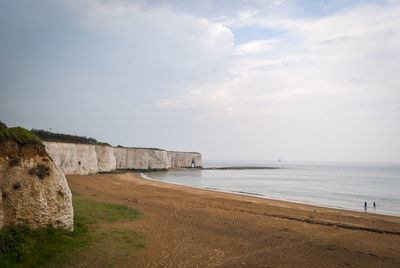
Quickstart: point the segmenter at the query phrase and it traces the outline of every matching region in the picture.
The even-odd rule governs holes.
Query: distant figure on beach
[[[364,205],[364,209],[367,210],[367,202],[365,200]]]
[[[376,204],[374,200],[373,204],[374,210],[376,208]]]

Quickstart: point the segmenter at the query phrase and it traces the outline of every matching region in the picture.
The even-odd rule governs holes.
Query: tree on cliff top
[[[73,143],[88,144],[109,145],[108,143],[100,142],[93,138],[84,136],[68,135],[70,134],[54,133],[49,131],[34,129],[30,130],[42,140],[45,141],[62,142]]]

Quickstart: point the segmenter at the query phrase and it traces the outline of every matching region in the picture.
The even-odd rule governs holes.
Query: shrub
[[[59,133],[55,133],[43,130],[34,129],[30,130],[42,140],[46,141],[61,142],[73,143],[88,144],[109,145],[109,144],[104,142],[100,142],[95,139],[90,137],[73,135]]]
[[[0,230],[0,267],[13,267],[21,265],[24,267],[41,267],[47,265],[50,260],[53,260],[57,257],[61,257],[68,254],[70,250],[87,244],[87,234],[88,230],[87,226],[79,222],[75,222],[74,232],[70,232],[60,229],[56,229],[48,227],[32,230],[26,226],[22,225],[6,227]]]
[[[16,166],[20,164],[21,160],[19,157],[17,157],[15,158],[11,160],[10,159],[9,166],[12,167]]]
[[[37,164],[37,166],[32,168],[29,170],[29,174],[33,175],[35,174],[38,178],[43,179],[47,176],[51,175],[50,174],[50,168],[42,164]]]

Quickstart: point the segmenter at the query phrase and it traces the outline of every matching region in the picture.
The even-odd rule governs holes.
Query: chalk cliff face
[[[115,170],[116,162],[113,151],[113,147],[109,146],[67,143],[51,142],[43,142],[47,152],[60,169],[66,174],[76,174],[85,175],[100,172],[109,172]]]
[[[149,149],[135,148],[130,148],[114,147],[114,155],[116,159],[116,169],[133,169],[144,170],[165,169],[169,169],[168,155],[166,151],[162,150]]]
[[[202,167],[201,153],[173,152],[157,149],[114,147],[103,145],[93,145],[55,142],[44,142],[46,150],[57,166],[66,174],[77,174],[84,175],[102,172],[110,172],[119,169],[146,170],[165,170],[169,168],[193,167]]]
[[[97,157],[98,169],[99,172],[108,172],[112,171],[116,169],[116,161],[113,151],[114,153],[114,148],[110,146],[99,145],[95,145],[95,149]]]
[[[32,141],[22,143],[13,139],[5,138],[0,139],[0,191],[1,195],[0,202],[0,228],[8,225],[23,224],[27,225],[33,229],[46,226],[59,227],[72,231],[73,229],[73,217],[72,196],[66,180],[65,176],[52,161],[48,156],[43,146],[40,142]]]
[[[202,154],[193,152],[194,153],[188,152],[178,152],[168,151],[168,157],[170,164],[170,168],[194,167],[202,167],[202,162],[201,155]]]

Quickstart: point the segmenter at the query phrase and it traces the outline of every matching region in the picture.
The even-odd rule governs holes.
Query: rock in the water
[[[0,191],[1,195],[0,202],[0,228],[9,225],[24,224],[34,229],[47,226],[60,227],[72,231],[73,229],[73,217],[72,196],[64,174],[58,168],[48,156],[42,143],[35,137],[33,138],[28,135],[34,135],[26,130],[21,128],[7,129],[2,124],[0,135]]]

